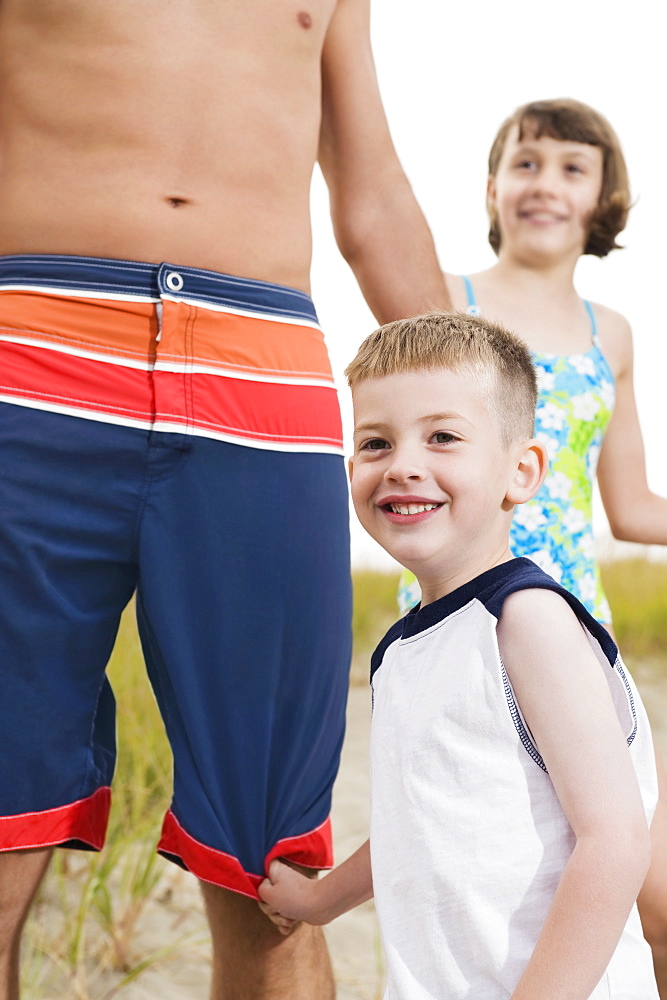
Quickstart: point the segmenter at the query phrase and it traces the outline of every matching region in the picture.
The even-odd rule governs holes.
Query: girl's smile
[[[489,177],[487,198],[490,213],[496,217],[501,235],[500,254],[529,254],[533,257],[578,256],[582,253],[587,240],[592,217],[598,205],[602,182],[603,157],[599,147],[583,143],[559,140],[548,136],[537,138],[525,133],[521,140],[516,125],[508,135],[495,176]]]

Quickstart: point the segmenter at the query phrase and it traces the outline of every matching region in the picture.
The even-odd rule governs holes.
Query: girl
[[[615,538],[648,544],[667,544],[667,500],[648,490],[643,442],[633,392],[631,330],[625,318],[608,308],[581,300],[572,281],[579,256],[589,253],[602,258],[618,246],[615,239],[625,225],[630,205],[627,172],[619,141],[604,117],[582,103],[564,99],[530,103],[518,109],[501,127],[490,151],[487,205],[490,223],[489,240],[499,259],[490,269],[468,277],[445,275],[454,307],[499,321],[522,337],[531,349],[541,383],[535,433],[545,441],[552,462],[546,482],[535,498],[518,510],[513,522],[511,546],[515,556],[529,556],[575,595],[608,628],[612,617],[601,586],[592,533],[592,490],[595,473],[611,530]],[[653,863],[638,901],[646,938],[651,943],[661,997],[667,1000],[667,784],[660,760],[661,801],[652,825]],[[414,578],[404,573],[398,598],[404,611],[420,599]]]

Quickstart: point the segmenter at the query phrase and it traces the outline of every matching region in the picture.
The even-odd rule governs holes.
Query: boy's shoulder
[[[444,597],[424,607],[416,607],[391,627],[378,645],[371,659],[371,678],[383,661],[386,652],[397,641],[413,640],[451,619],[454,624],[459,617],[459,612],[475,602],[482,605],[491,617],[498,621],[509,598],[516,595],[508,605],[515,625],[525,624],[526,629],[540,628],[547,634],[551,624],[556,628],[561,613],[569,614],[573,612],[589,633],[596,638],[610,662],[614,662],[617,654],[616,647],[608,631],[596,621],[578,600],[528,558],[523,557],[512,559],[488,570]]]

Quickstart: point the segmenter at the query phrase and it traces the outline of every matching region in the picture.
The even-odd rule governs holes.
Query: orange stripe
[[[112,302],[108,300],[84,299],[71,299],[66,296],[28,292],[0,291],[0,334],[40,340],[46,345],[65,347],[72,351],[92,351],[113,357],[124,357],[146,363],[154,347],[158,329],[158,324],[155,306],[148,302]]]
[[[163,329],[158,358],[165,361],[181,361],[187,356],[188,361],[195,363],[206,363],[241,373],[257,373],[271,375],[290,374],[306,378],[325,378],[333,382],[323,335],[318,328],[212,311],[186,303],[165,301],[163,307]]]
[[[322,332],[317,328],[209,310],[201,306],[164,300],[162,334],[157,355],[166,362],[203,364],[234,372],[322,379],[333,382],[330,366]],[[146,363],[155,355],[158,326],[155,307],[152,303],[95,299],[71,299],[66,296],[28,292],[2,291],[0,295],[0,333],[19,340],[28,338],[73,352],[92,352],[111,358],[126,358]]]

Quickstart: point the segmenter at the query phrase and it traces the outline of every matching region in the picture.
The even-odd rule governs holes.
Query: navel
[[[298,11],[297,18],[298,22],[303,29],[308,29],[312,27],[312,17],[308,12],[304,11]]]
[[[191,204],[188,199],[176,196],[169,196],[165,198],[167,204],[174,208],[180,208],[186,205]]]

